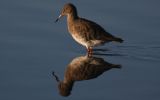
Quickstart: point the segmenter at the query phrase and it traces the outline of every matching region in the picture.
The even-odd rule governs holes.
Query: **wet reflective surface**
[[[101,0],[101,2],[97,2],[97,0],[88,1],[68,0],[76,5],[80,16],[92,20],[96,22],[106,29],[106,30],[114,35],[122,37],[125,41],[121,44],[113,43],[109,43],[104,46],[96,48],[94,57],[100,58],[109,63],[122,65],[121,69],[112,68],[111,70],[105,72],[96,78],[88,80],[79,81],[75,81],[72,87],[71,95],[65,98],[59,94],[58,84],[52,74],[53,70],[60,80],[63,81],[65,76],[65,71],[72,60],[78,57],[83,57],[86,52],[85,48],[76,43],[69,34],[67,30],[65,18],[62,18],[60,22],[55,24],[54,22],[58,15],[60,10],[66,1],[62,0],[11,0],[0,0],[0,78],[0,100],[62,100],[66,99],[73,100],[99,100],[97,99],[106,100],[160,100],[160,71],[159,73],[160,67],[160,29],[159,31],[160,23],[160,15],[159,11],[160,7],[160,1],[156,0]]]
[[[91,56],[85,55],[87,56],[82,56],[74,58],[70,63],[65,70],[64,80],[60,81],[59,82],[59,78],[57,81],[58,81],[58,83],[59,93],[63,96],[69,96],[71,93],[73,86],[77,80],[78,81],[88,80],[91,79],[96,78],[102,74],[103,74],[103,72],[107,71],[113,68],[121,68],[121,65],[108,63],[106,60],[105,62],[103,58],[102,58]],[[53,77],[54,75],[57,80],[57,78],[57,77],[53,72]]]

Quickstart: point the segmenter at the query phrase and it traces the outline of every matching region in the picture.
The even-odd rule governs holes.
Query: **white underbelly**
[[[93,40],[87,41],[79,36],[78,36],[74,34],[73,36],[72,34],[73,39],[80,44],[86,47],[92,47],[102,45],[102,41],[100,40]]]
[[[73,39],[80,44],[87,47],[87,41],[86,41],[82,38],[79,36],[75,34],[71,36],[73,37]]]

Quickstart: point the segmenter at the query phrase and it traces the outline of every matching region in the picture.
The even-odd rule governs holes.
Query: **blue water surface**
[[[1,0],[0,3],[0,100],[61,100],[65,99],[74,100],[100,100],[160,100],[160,46],[160,12],[159,14],[160,6],[160,1],[156,0],[103,0],[99,1],[95,0],[82,1],[70,0],[67,1],[63,0]],[[117,43],[110,43],[98,48],[108,51],[96,51],[98,57],[102,58],[106,61],[115,64],[119,64],[123,67],[120,69],[113,69],[105,72],[97,78],[90,80],[76,82],[69,97],[63,97],[59,94],[58,85],[55,79],[52,75],[52,70],[59,76],[60,80],[63,80],[65,70],[70,62],[75,58],[86,54],[85,48],[75,42],[67,31],[66,19],[62,18],[58,23],[54,23],[54,20],[60,15],[60,10],[66,2],[71,2],[76,5],[80,16],[92,20],[96,22],[106,29],[109,32],[124,39],[124,43],[121,44]]]

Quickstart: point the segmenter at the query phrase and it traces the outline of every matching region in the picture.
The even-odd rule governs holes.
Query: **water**
[[[93,79],[84,81],[76,81],[74,85],[70,96],[66,98],[62,97],[59,93],[56,81],[52,75],[53,70],[60,80],[63,80],[65,70],[68,64],[76,57],[84,56],[86,52],[85,48],[76,43],[67,32],[66,21],[64,17],[61,21],[55,24],[54,21],[58,16],[62,7],[67,1],[61,0],[62,1],[57,0],[53,1],[49,0],[46,1],[42,0],[1,0],[0,3],[0,57],[0,100],[11,100],[9,99],[17,100],[59,100],[68,99],[73,100],[90,99],[95,100],[99,99],[104,100],[110,99],[111,100],[160,100],[160,81],[159,77],[160,55],[160,37],[159,33],[160,21],[159,5],[160,1],[156,0],[133,0],[135,1],[127,0],[101,0],[101,2],[97,2],[96,0],[92,0],[92,2],[86,1],[79,1],[69,0],[76,5],[80,16],[93,20],[101,25],[111,33],[122,38],[126,41],[123,44],[111,43],[99,48],[108,51],[96,51],[96,57],[102,58],[106,61],[113,64],[119,64],[123,67],[120,69],[112,69]]]

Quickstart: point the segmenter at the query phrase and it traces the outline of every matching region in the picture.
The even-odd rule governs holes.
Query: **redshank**
[[[71,35],[75,41],[76,41],[80,44],[86,47],[88,52],[88,54],[92,54],[92,48],[96,46],[102,45],[109,42],[113,41],[122,43],[124,41],[121,38],[117,37],[116,37],[112,35],[99,25],[92,21],[79,17],[77,11],[76,7],[71,3],[67,3],[67,5],[66,3],[61,11],[61,12],[60,16],[56,19],[55,23],[56,22],[63,16],[67,16],[67,22],[68,30]]]

